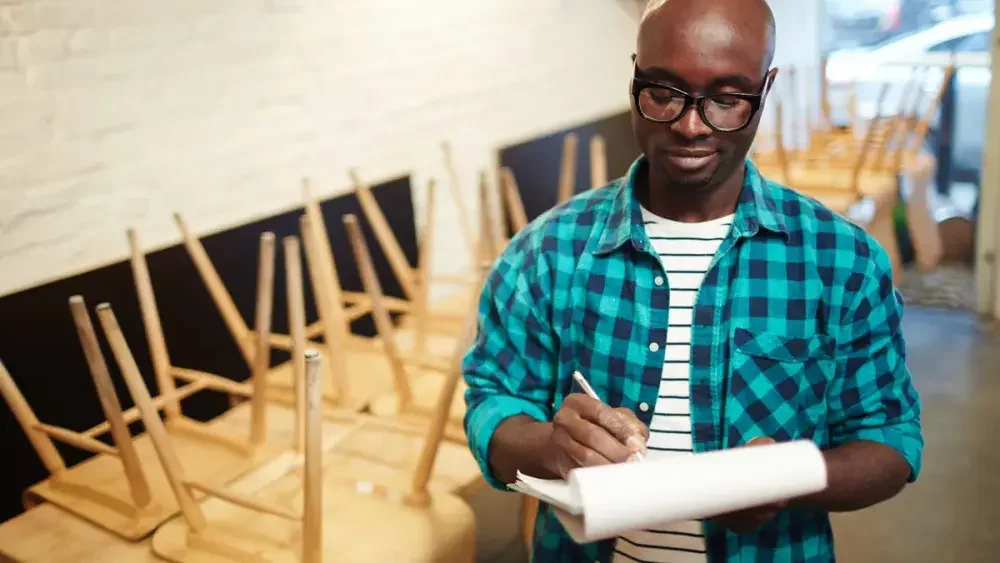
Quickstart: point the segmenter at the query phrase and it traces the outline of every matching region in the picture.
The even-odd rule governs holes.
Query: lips
[[[717,156],[717,152],[708,150],[674,150],[666,153],[667,160],[674,166],[679,169],[686,171],[696,171],[705,167],[714,162]]]

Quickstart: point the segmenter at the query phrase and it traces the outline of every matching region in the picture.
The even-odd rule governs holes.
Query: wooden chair
[[[271,350],[268,345],[273,307],[275,248],[274,233],[266,232],[261,235],[257,279],[255,343],[251,350],[241,349],[250,366],[250,383],[243,383],[202,371],[176,366],[171,362],[144,253],[135,229],[129,229],[127,233],[131,254],[131,264],[155,377],[162,396],[178,396],[174,391],[174,379],[185,381],[192,387],[202,386],[226,392],[231,397],[250,400],[250,433],[247,441],[227,439],[226,443],[233,449],[249,457],[255,465],[278,454],[282,448],[267,443],[269,407],[267,379],[271,358]],[[218,433],[208,430],[208,426],[181,415],[179,397],[163,403],[168,428],[203,434],[212,439],[218,439]],[[122,371],[133,362],[124,337],[118,339],[117,330],[108,336],[117,363]],[[98,313],[103,322],[114,318],[108,303],[99,307]],[[105,333],[115,328],[117,324],[105,326]]]
[[[480,173],[478,198],[480,203],[479,210],[480,231],[476,241],[476,260],[472,278],[470,291],[476,298],[473,302],[478,302],[480,268],[484,262],[493,262],[504,250],[510,241],[503,226],[509,212],[506,203],[507,199],[503,179],[504,174],[501,169],[501,181],[495,191],[492,185],[490,179],[485,170]],[[511,182],[512,189],[517,190],[516,183]],[[524,213],[522,204],[519,209],[522,214]],[[519,192],[515,192],[518,196],[519,203]],[[509,178],[513,180],[512,173]]]
[[[50,476],[29,488],[25,494],[25,505],[48,501],[82,518],[133,541],[143,536],[163,517],[164,507],[155,505],[150,484],[144,472],[103,357],[82,297],[77,294],[69,299],[70,309],[107,423],[83,432],[41,423],[1,361],[0,364],[0,389],[5,399]],[[104,454],[112,459],[98,468],[100,472],[93,471],[94,464],[83,463],[72,468],[67,467],[53,440],[96,454]],[[114,447],[96,438],[110,432]]]
[[[199,239],[193,235],[192,231],[180,213],[175,213],[173,217],[182,237],[183,244],[230,333],[247,362],[251,365],[255,356],[256,335],[244,319]],[[344,314],[349,321],[365,316],[370,310],[366,305],[364,295],[359,293],[343,292]],[[291,346],[290,335],[276,334],[272,332],[268,340],[272,349],[289,350]],[[322,321],[318,320],[307,326],[307,338],[314,339],[323,335]],[[308,191],[308,181],[303,189]]]
[[[596,189],[605,186],[608,182],[606,143],[604,137],[600,135],[593,135],[590,139],[590,166],[591,188]]]
[[[368,185],[363,181],[356,170],[350,170],[349,173],[363,212],[389,262],[390,266],[406,297],[416,308],[405,312],[426,315],[426,319],[420,320],[430,332],[448,336],[454,336],[472,297],[470,287],[474,286],[474,278],[466,275],[446,276],[431,276],[430,252],[433,244],[433,230],[435,209],[433,194],[434,189],[433,180],[429,188],[429,196],[424,225],[424,231],[420,237],[421,261],[415,268],[410,265],[395,235]],[[429,303],[429,294],[432,284],[445,284],[459,288],[454,296],[441,302]],[[405,319],[400,321],[402,327],[413,327]],[[449,351],[453,346],[453,342],[442,344]]]
[[[79,432],[40,423],[8,372],[0,364],[0,389],[51,476],[28,489],[25,494],[26,505],[48,501],[127,540],[141,540],[179,509],[169,490],[164,476],[157,463],[150,463],[153,457],[151,445],[145,436],[131,437],[127,426],[140,418],[137,408],[122,411],[82,297],[73,295],[70,299],[70,307],[106,421],[86,431]],[[255,467],[274,452],[260,441],[244,444],[231,435],[213,431],[201,423],[185,417],[180,407],[180,399],[205,390],[250,396],[250,386],[207,374],[200,374],[185,385],[175,388],[173,379],[161,384],[161,393],[153,403],[168,412],[170,430],[187,459],[187,471],[217,483],[224,483]],[[68,469],[53,444],[52,439],[98,454]],[[115,446],[110,446],[96,438],[107,433],[111,434]]]
[[[387,307],[383,304],[381,284],[375,271],[373,261],[357,219],[354,215],[346,215],[343,220],[365,288],[372,301],[374,319],[381,342],[395,374],[396,392],[376,398],[371,405],[372,413],[377,416],[398,418],[424,425],[434,412],[434,407],[451,370],[437,373],[430,369],[418,371],[409,369],[401,359],[394,328]],[[464,415],[464,386],[460,384],[455,389],[456,400],[451,403],[452,407],[446,427],[446,437],[462,444],[467,443],[462,423]]]
[[[499,175],[502,206],[506,212],[515,234],[525,228],[529,222],[516,179],[512,169],[508,167],[500,167]],[[591,189],[597,189],[607,185],[609,181],[607,167],[606,141],[602,135],[593,135],[590,139],[590,167]],[[564,140],[560,186],[570,186],[576,179],[571,177],[575,172],[575,146],[578,141],[573,140],[575,134],[569,134]],[[565,197],[565,193],[559,197]],[[571,164],[574,168],[570,169]]]
[[[449,373],[454,356],[465,352],[457,341],[449,354],[449,363],[445,366],[405,354],[397,336],[399,331],[393,325],[375,268],[356,217],[351,214],[344,221],[378,331],[377,353],[382,354],[378,369],[387,364],[391,372],[392,389],[372,398],[370,409],[378,416],[398,418],[419,424],[425,423],[440,391],[443,373]],[[316,251],[323,237],[312,229],[309,215],[302,217],[302,235],[310,271],[314,276],[314,286],[322,288],[330,284],[329,275],[330,267],[324,264]],[[446,432],[449,439],[461,444],[466,443],[462,422],[464,401],[459,390],[456,406]],[[343,344],[338,348],[330,348],[332,354],[339,350],[341,358],[366,357],[371,361],[372,348],[364,352],[364,356],[355,348]],[[481,206],[480,239],[486,239],[489,225],[489,214],[486,206]],[[350,368],[342,368],[343,373],[351,371],[369,376],[374,370],[359,364]],[[324,310],[330,308],[330,299],[319,299],[320,317],[328,317]],[[342,335],[347,328],[331,325],[326,329],[329,334]],[[336,288],[327,288],[316,293],[321,297],[327,295],[336,296]],[[464,315],[475,314],[475,307],[471,307]],[[480,288],[485,270],[481,269],[479,284]],[[292,270],[300,266],[289,264],[285,269]],[[485,194],[485,186],[481,186],[481,199]],[[290,293],[296,284],[289,282]],[[300,348],[305,345],[304,341],[297,344]],[[300,320],[292,320],[294,327]],[[342,341],[341,335],[335,341]]]
[[[334,360],[324,363],[324,402],[328,407],[351,411],[361,411],[367,407],[372,397],[392,390],[391,370],[380,350],[372,349],[370,339],[351,334],[349,322],[368,314],[371,305],[364,294],[355,294],[354,305],[350,307],[345,306],[346,299],[340,290],[339,281],[331,281],[331,275],[318,260],[324,240],[329,246],[329,239],[324,236],[310,237],[305,235],[309,225],[309,208],[300,219],[300,223],[319,320],[305,329],[306,339],[322,336],[325,342],[309,344]],[[199,240],[194,236],[179,213],[174,219],[180,229],[186,247],[226,325],[245,357],[253,357],[260,342],[265,341],[268,348],[290,350],[293,345],[291,335],[268,335],[264,341],[259,332],[251,331],[235,304]],[[290,360],[268,369],[269,400],[286,405],[295,405],[293,367]]]
[[[443,392],[436,417],[424,437],[420,457],[406,480],[380,480],[378,475],[364,469],[368,463],[358,456],[332,450],[322,453],[320,425],[320,354],[313,350],[305,352],[306,380],[305,452],[303,464],[285,462],[263,470],[227,490],[212,490],[213,498],[199,505],[192,499],[192,489],[205,489],[182,474],[164,433],[158,432],[161,456],[172,477],[178,497],[186,497],[183,516],[162,526],[153,536],[152,549],[157,556],[180,563],[192,561],[298,563],[373,561],[427,562],[436,561],[474,562],[475,552],[475,525],[473,511],[455,495],[428,487],[452,394]],[[132,373],[130,387],[137,396],[137,404],[145,403],[142,380]],[[155,428],[159,418],[147,407],[149,424]],[[364,480],[351,476],[353,471],[364,471]],[[368,443],[368,450],[382,448],[381,444]],[[361,432],[366,425],[360,422],[354,432]],[[386,530],[391,531],[391,539],[383,537]]]
[[[289,525],[295,528],[285,539],[289,560],[316,563],[322,561],[322,480],[320,462],[322,443],[320,413],[318,355],[313,354],[306,358],[307,375],[304,387],[306,398],[303,478],[292,473],[297,460],[293,457],[277,459],[231,487],[219,487],[211,483],[188,477],[142,378],[135,366],[126,366],[122,373],[156,449],[158,457],[180,507],[185,527],[167,524],[154,535],[151,546],[155,554],[167,560],[181,562],[208,559],[215,560],[251,561],[271,559],[276,546],[267,546],[264,538],[273,539],[275,530],[286,532]],[[213,502],[222,501],[247,512],[267,524],[254,534],[247,529],[216,521],[210,527],[205,508],[215,506]],[[265,488],[270,482],[279,481],[290,473],[297,477],[301,506],[291,507],[267,497]],[[204,494],[211,498],[203,508],[196,500],[196,494]],[[106,315],[101,320],[113,324],[113,318]],[[263,549],[254,550],[254,541],[259,546],[264,545]]]
[[[777,178],[785,185],[819,200],[836,212],[844,214],[865,196],[874,193],[879,194],[886,189],[895,188],[895,177],[865,169],[874,143],[879,121],[878,116],[869,122],[865,137],[858,148],[849,147],[850,158],[843,157],[835,161],[819,162],[800,157],[795,162],[785,150],[781,124],[782,106],[780,100],[775,110],[778,124],[775,136],[776,163],[770,166],[766,161],[756,165],[765,176]],[[880,100],[884,97],[888,87],[887,83],[881,90]]]
[[[358,411],[367,409],[374,398],[392,391],[396,383],[391,365],[383,352],[372,347],[368,339],[351,334],[344,310],[339,302],[328,297],[337,293],[323,270],[318,257],[322,237],[313,230],[308,216],[300,216],[300,237],[285,237],[286,262],[285,267],[288,278],[287,295],[289,302],[289,325],[291,329],[293,359],[272,369],[268,379],[276,389],[282,389],[288,397],[294,381],[294,358],[303,353],[307,344],[332,360],[325,363],[322,381],[324,404],[334,411]],[[304,248],[319,316],[324,324],[325,343],[320,345],[306,340],[304,298],[301,279],[302,266],[299,248]]]
[[[378,329],[390,335],[384,342],[384,349],[379,351],[382,361],[392,368],[393,392],[387,392],[373,399],[371,410],[375,415],[366,431],[371,438],[369,444],[380,444],[380,448],[373,450],[361,440],[346,442],[337,446],[345,448],[353,455],[382,462],[380,471],[398,472],[416,458],[416,435],[426,429],[431,418],[428,411],[411,413],[411,417],[397,417],[393,405],[398,405],[398,397],[418,397],[426,400],[417,404],[436,406],[437,395],[430,396],[429,392],[440,392],[441,387],[431,390],[428,385],[421,383],[423,373],[449,374],[465,352],[467,341],[460,341],[449,360],[448,367],[442,370],[421,366],[414,367],[401,356],[392,337],[395,333],[388,319],[387,309],[379,299],[372,299]],[[444,429],[450,440],[440,445],[441,455],[448,460],[434,467],[433,484],[461,495],[471,494],[483,484],[480,472],[465,443],[460,424],[456,430],[453,422]],[[293,359],[300,357],[310,345],[303,336],[304,329],[301,293],[301,284],[293,280],[288,282],[290,323],[293,328],[294,345],[292,351]],[[312,258],[308,249],[313,246],[307,239],[316,237],[304,228],[307,256]],[[324,411],[324,418],[338,418],[342,411],[328,409]],[[299,243],[294,237],[286,237],[285,244],[292,247]],[[298,266],[289,264],[288,271],[296,271]],[[358,371],[367,373],[363,367],[357,367]],[[461,401],[459,393],[455,391],[455,397]],[[401,426],[410,430],[400,432]],[[372,278],[365,273],[366,280]],[[340,355],[351,355],[349,351]]]
[[[506,213],[509,218],[514,234],[524,229],[529,223],[514,173],[509,167],[502,167],[500,170],[500,182],[501,190],[503,195],[502,199]]]
[[[918,155],[923,151],[923,146],[930,129],[931,123],[935,116],[942,99],[957,71],[957,67],[953,64],[946,67],[940,84],[934,97],[921,113],[921,107],[923,90],[916,95],[911,113],[912,119],[920,115],[912,129],[912,134],[903,139],[900,143],[903,147],[901,157],[903,169],[912,164],[918,159]]]
[[[439,342],[429,351],[424,341],[428,338],[430,317],[427,305],[429,298],[427,283],[420,285],[420,291],[409,319],[399,323],[399,328],[392,328],[392,336],[386,337],[391,327],[387,313],[379,332],[380,348],[401,359],[403,364],[439,372],[450,370],[450,361],[454,353],[456,341],[451,340],[451,349],[447,351],[448,364],[444,366],[438,361],[445,352],[440,345],[444,342]],[[477,240],[477,258],[479,265],[476,275],[468,289],[470,302],[463,313],[463,318],[476,311],[479,297],[488,266],[500,252],[501,245],[496,239],[489,195],[490,191],[485,173],[480,178],[479,192],[480,230]],[[390,312],[391,306],[386,301],[379,285],[372,283],[375,279],[373,263],[365,245],[366,266],[358,262],[360,272],[370,266],[371,276],[367,279],[361,275],[374,313],[376,300],[385,304],[382,309]],[[380,413],[395,413],[395,406],[386,410],[389,404],[395,404],[399,397],[409,397],[409,391],[401,389],[397,383],[397,400],[382,397],[377,408]],[[363,259],[357,245],[352,245],[356,262]],[[356,219],[352,219],[349,227],[346,222],[344,227],[360,230]],[[421,250],[431,247],[431,241],[424,238],[421,242]],[[429,252],[421,254],[421,264],[429,263]],[[431,189],[428,199],[429,207],[433,207],[434,195]],[[394,352],[387,351],[386,339],[391,339]],[[451,433],[451,437],[457,438],[458,434]],[[421,396],[428,391],[418,391]],[[401,404],[407,403],[408,399],[403,399]],[[407,379],[396,376],[395,380]],[[428,279],[425,272],[422,279]],[[415,346],[407,346],[415,341]]]
[[[210,381],[217,386],[227,388],[232,397],[249,397],[255,394],[244,384],[216,375],[172,365],[163,331],[152,283],[145,257],[137,232],[129,228],[127,235],[131,255],[130,262],[155,377],[162,394],[169,396],[173,394],[175,378],[189,382]],[[259,334],[267,335],[270,329],[273,300],[274,258],[274,233],[263,233],[261,239],[258,268],[256,314]],[[253,386],[262,386],[270,363],[270,349],[266,346],[259,348],[255,345],[240,349],[250,368]],[[179,399],[165,403],[164,408],[168,417],[177,417],[180,408]],[[258,393],[252,409],[261,417],[266,412],[263,393]],[[261,439],[266,423],[262,419],[254,422],[255,437]]]
[[[557,205],[565,202],[572,198],[576,192],[576,173],[578,154],[579,138],[576,133],[570,132],[565,135],[563,139],[563,147],[560,165],[560,170],[559,183],[557,189]]]
[[[435,185],[432,179],[428,188],[427,219],[419,241],[420,265],[408,280],[415,283],[406,299],[386,298],[386,303],[394,313],[401,313],[399,342],[409,355],[445,366],[453,348],[459,316],[451,315],[441,318],[431,312],[429,301],[429,284],[422,282],[429,274],[428,262],[432,259],[435,198]],[[313,195],[306,190],[304,194],[306,215],[316,232],[317,240],[315,257],[310,260],[310,269],[319,268],[327,289],[322,292],[332,304],[345,300],[323,216]],[[407,260],[385,217],[367,186],[362,186],[358,196],[363,209],[368,209],[374,230],[396,276],[408,266]],[[335,309],[327,308],[332,319],[341,332],[350,333],[349,329]],[[363,292],[354,294],[354,300],[366,302],[370,311],[370,298]],[[367,339],[367,343],[378,349],[378,339]],[[401,284],[405,294],[408,286]],[[324,314],[320,308],[320,317]]]

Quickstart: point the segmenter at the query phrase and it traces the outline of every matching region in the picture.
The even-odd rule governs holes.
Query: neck
[[[658,171],[645,167],[639,179],[638,186],[645,186],[645,203],[650,211],[658,216],[681,222],[701,222],[713,220],[733,213],[741,193],[746,163],[742,163],[732,175],[717,186],[701,190],[691,190],[675,189]]]

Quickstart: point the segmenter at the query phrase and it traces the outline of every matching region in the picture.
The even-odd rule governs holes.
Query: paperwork
[[[568,481],[539,479],[519,473],[517,482],[507,486],[511,489],[535,497],[552,506],[558,518],[575,541],[585,543],[612,538],[624,533],[692,519],[708,518],[733,511],[784,500],[821,491],[827,487],[826,465],[821,452],[812,441],[802,440],[763,446],[744,447],[663,459],[576,469],[570,472]]]

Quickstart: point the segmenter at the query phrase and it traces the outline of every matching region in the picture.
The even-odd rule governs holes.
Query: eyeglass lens
[[[704,100],[704,116],[711,126],[721,129],[734,129],[743,126],[749,118],[752,111],[752,105],[748,100],[737,96],[722,94],[717,94]],[[667,88],[653,87],[646,87],[639,94],[639,106],[641,110],[649,119],[657,121],[670,121],[676,119],[684,111],[685,97],[681,94]]]

